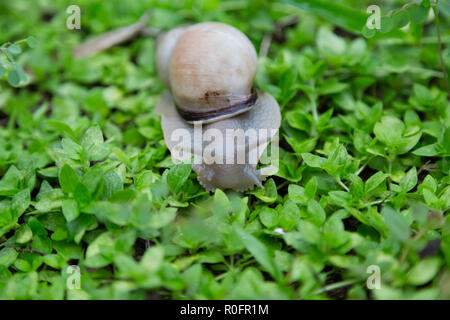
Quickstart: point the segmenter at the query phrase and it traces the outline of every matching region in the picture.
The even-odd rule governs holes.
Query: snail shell
[[[252,86],[257,67],[257,56],[253,45],[243,33],[233,27],[219,23],[209,22],[194,25],[189,27],[183,26],[171,30],[158,41],[157,48],[158,71],[163,81],[173,94],[176,106],[183,118],[189,122],[200,120],[204,123],[225,119],[244,112],[253,106],[255,98]]]
[[[260,170],[256,169],[256,162],[248,161],[251,152],[257,152],[258,160],[267,146],[275,137],[281,122],[281,116],[278,104],[272,96],[252,87],[257,67],[257,55],[252,43],[242,32],[226,24],[210,22],[188,26],[183,26],[173,29],[160,37],[157,42],[156,51],[158,73],[168,89],[160,97],[155,110],[162,116],[162,127],[166,144],[174,157],[180,146],[174,138],[173,133],[179,129],[186,130],[192,138],[192,143],[180,148],[185,152],[202,155],[206,147],[214,147],[218,150],[226,147],[220,139],[195,145],[193,123],[202,123],[202,130],[215,130],[225,138],[228,129],[257,130],[267,130],[267,134],[234,147],[235,154],[244,150],[246,162],[238,164],[228,163],[225,158],[220,162],[210,163],[204,159],[203,163],[192,165],[199,181],[207,190],[222,189],[233,189],[239,191],[251,189],[256,185],[262,187],[261,183],[267,176]]]

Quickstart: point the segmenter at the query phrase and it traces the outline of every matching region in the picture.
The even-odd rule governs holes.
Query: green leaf
[[[369,194],[373,191],[383,182],[384,182],[388,175],[383,173],[384,172],[378,172],[373,175],[366,181],[365,188],[365,193],[368,194]]]
[[[11,205],[12,212],[15,218],[18,219],[26,210],[29,206],[31,201],[29,189],[25,189],[14,195]]]
[[[419,156],[432,157],[436,156],[440,154],[439,145],[437,144],[429,144],[431,145],[424,146],[417,149],[412,152],[414,154]]]
[[[434,278],[438,272],[441,265],[441,260],[437,257],[430,257],[432,258],[427,258],[419,262],[410,269],[406,276],[406,280],[408,284],[419,286],[426,284]]]
[[[15,233],[15,239],[17,243],[22,244],[29,242],[32,238],[32,231],[30,227],[26,224],[23,224]]]
[[[304,194],[308,199],[314,199],[314,197],[315,197],[318,185],[317,179],[315,176],[310,179],[309,180],[305,187]]]
[[[259,214],[259,218],[264,226],[265,226],[269,228],[273,228],[277,226],[279,222],[279,216],[277,211],[271,208],[267,207],[263,207]]]
[[[399,28],[401,28],[405,26],[409,23],[410,19],[410,17],[408,11],[404,10],[400,10],[400,11],[395,12],[392,17],[392,19],[393,17],[394,27]]]
[[[318,226],[320,226],[324,223],[326,218],[326,214],[322,207],[320,205],[316,200],[310,200],[307,207],[307,211],[309,215],[308,214],[307,220],[313,223]]]
[[[220,189],[216,189],[214,194],[213,201],[213,208],[212,210],[214,214],[223,218],[224,218],[228,217],[231,211],[231,204],[228,198],[225,193],[221,190]]]
[[[373,38],[376,34],[376,29],[369,29],[365,24],[361,31],[362,35],[366,38],[368,39]]]
[[[267,270],[268,273],[271,274],[274,279],[279,280],[281,276],[274,259],[274,256],[272,251],[255,237],[245,231],[239,227],[235,226],[234,229],[237,234],[241,239],[242,243],[251,254],[262,267]]]
[[[20,81],[20,75],[18,71],[14,69],[10,71],[8,77],[8,82],[10,85],[15,87],[19,85]]]
[[[389,33],[392,30],[394,23],[393,19],[389,17],[382,17],[380,21],[380,28],[379,32],[383,34]]]
[[[85,185],[81,183],[78,183],[73,193],[73,196],[76,201],[81,207],[86,206],[91,202],[91,195],[89,191]]]
[[[155,211],[151,214],[150,219],[149,226],[150,226],[156,229],[162,228],[172,222],[176,216],[177,209],[175,208],[170,208],[166,207],[157,211]]]
[[[308,243],[315,244],[319,243],[322,236],[322,233],[318,226],[312,223],[305,220],[301,220],[299,223],[299,230],[302,235]]]
[[[37,43],[37,41],[35,37],[31,36],[26,39],[27,45],[31,48],[32,48],[36,47]]]
[[[351,195],[349,192],[341,191],[332,191],[328,193],[330,203],[333,204],[337,205],[341,207],[346,207],[348,202],[351,200]]]
[[[407,192],[409,191],[416,186],[418,179],[417,175],[417,171],[415,167],[413,167],[407,172],[405,176],[403,176],[399,184],[400,188],[404,191],[402,192]]]
[[[334,2],[323,0],[284,0],[284,2],[297,7],[308,12],[318,15],[326,20],[331,22],[347,30],[358,34],[366,22],[367,16],[364,12]]]
[[[259,199],[267,203],[272,203],[276,201],[278,195],[277,190],[276,184],[272,178],[270,178],[264,185],[264,189],[255,189],[257,190],[250,192],[253,194]]]
[[[71,167],[69,165],[65,164],[61,169],[59,175],[59,181],[61,188],[66,194],[70,194],[74,192],[76,187],[80,182],[79,177],[75,170]]]
[[[395,117],[390,116],[386,116],[381,119],[381,122],[377,122],[374,128],[374,133],[378,139],[389,147],[394,147],[400,144],[402,140],[402,134],[405,127],[402,121]]]
[[[31,266],[29,262],[25,260],[21,259],[17,259],[14,263],[14,267],[23,272],[27,272],[31,271]]]
[[[426,8],[420,5],[415,5],[408,8],[409,14],[411,18],[411,21],[416,24],[420,24],[425,22],[428,16],[429,9]]]
[[[106,157],[110,153],[110,149],[104,142],[103,134],[99,126],[95,125],[86,130],[84,134],[81,142],[82,146],[86,153],[87,158],[92,161],[99,161]]]
[[[22,51],[20,47],[20,46],[14,44],[8,47],[8,52],[14,55],[20,54]]]
[[[0,266],[8,267],[9,266],[14,263],[18,255],[18,253],[14,248],[6,247],[0,250]]]
[[[112,256],[114,245],[114,240],[109,232],[105,232],[96,237],[89,245],[86,251],[86,260],[85,262],[86,266],[93,268],[98,268],[103,267],[111,263],[113,257]]]
[[[62,205],[62,211],[64,216],[68,222],[75,220],[79,215],[79,212],[77,202],[74,200],[68,199],[64,199]]]
[[[294,229],[297,225],[300,219],[300,211],[298,207],[295,202],[289,199],[286,202],[283,206],[281,210],[279,210],[280,208],[281,207],[277,207],[277,211],[280,211],[279,213],[280,217],[280,227],[284,229],[285,230],[290,230]]]
[[[326,95],[338,93],[343,91],[348,88],[349,84],[344,82],[339,82],[335,79],[331,79],[333,80],[329,80],[322,84],[319,90],[319,94],[322,95]]]
[[[160,246],[155,246],[146,250],[140,262],[140,265],[143,266],[148,273],[154,273],[158,271],[159,271],[163,264],[164,253],[164,249]]]
[[[317,168],[321,168],[326,161],[326,159],[322,157],[314,155],[310,153],[302,153],[301,155],[306,164],[311,167]]]
[[[382,208],[382,213],[386,224],[389,229],[394,237],[399,240],[404,242],[409,238],[411,231],[408,223],[405,217],[397,211],[390,207],[386,206]]]
[[[61,269],[65,264],[65,259],[61,256],[57,254],[48,254],[43,257],[44,264],[45,263],[55,269]]]
[[[321,27],[319,30],[316,40],[318,49],[320,54],[324,57],[335,58],[343,55],[346,49],[346,44],[344,40],[335,34],[327,28]]]
[[[174,193],[177,193],[182,187],[188,178],[191,172],[192,168],[193,167],[189,164],[188,164],[181,163],[176,165],[170,169],[167,175],[167,181],[169,185],[169,186]]]
[[[299,203],[305,205],[307,204],[309,200],[305,195],[305,191],[303,187],[294,184],[290,184],[288,188],[288,195],[289,199],[293,200],[294,202]]]

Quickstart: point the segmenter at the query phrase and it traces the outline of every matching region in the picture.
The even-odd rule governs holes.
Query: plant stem
[[[322,293],[336,289],[350,285],[355,283],[359,281],[355,279],[351,279],[353,280],[347,280],[336,283],[331,284],[315,291],[312,294],[314,295]]]
[[[413,6],[422,4],[421,3],[421,1],[415,1],[417,2],[408,3],[399,8],[395,9],[392,10],[388,12],[386,16],[391,16],[393,13],[407,9],[407,8]]]
[[[342,181],[339,176],[336,178],[336,180],[340,186],[348,192],[349,190],[349,189]]]
[[[311,102],[311,106],[314,120],[317,122],[318,120],[318,115],[316,101],[316,95],[309,95],[309,97]]]
[[[362,171],[364,170],[367,165],[367,163],[365,164],[359,168],[355,174],[357,176],[359,176]]]
[[[281,183],[281,184],[277,186],[277,190],[279,190],[288,184],[290,182],[287,180]]]

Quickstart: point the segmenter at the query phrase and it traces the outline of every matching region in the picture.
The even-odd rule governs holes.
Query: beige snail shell
[[[182,26],[171,30],[164,34],[157,40],[156,53],[158,74],[168,89],[162,93],[155,109],[162,117],[162,126],[165,142],[172,154],[176,159],[176,149],[181,147],[173,138],[173,134],[178,130],[186,130],[194,140],[194,124],[201,123],[203,132],[210,130],[221,133],[224,138],[229,129],[256,130],[266,130],[268,135],[245,140],[245,144],[236,145],[232,151],[237,154],[243,150],[246,154],[244,163],[227,163],[222,138],[200,143],[196,145],[193,141],[185,146],[183,151],[192,154],[202,154],[207,147],[223,150],[223,160],[212,163],[205,161],[193,165],[193,169],[197,174],[198,181],[208,190],[223,189],[233,189],[239,191],[253,189],[255,185],[262,187],[261,183],[267,176],[267,171],[256,169],[257,161],[249,161],[251,152],[256,152],[258,160],[269,143],[277,137],[277,131],[281,122],[281,116],[278,104],[272,96],[254,88],[253,83],[257,66],[257,55],[252,43],[242,32],[228,25],[214,22],[207,22],[188,26]]]

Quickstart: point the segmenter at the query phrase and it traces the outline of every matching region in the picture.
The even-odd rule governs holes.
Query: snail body
[[[162,116],[162,127],[165,141],[175,160],[186,160],[191,154],[202,160],[193,163],[193,169],[197,174],[198,181],[208,190],[223,189],[232,189],[240,191],[253,189],[255,185],[262,187],[261,183],[268,175],[267,171],[256,169],[257,163],[269,143],[277,137],[277,131],[280,125],[281,117],[278,104],[272,96],[253,88],[253,81],[256,73],[257,59],[256,52],[251,42],[242,32],[226,24],[209,22],[188,26],[182,26],[171,30],[158,39],[156,48],[157,66],[158,72],[167,89],[160,97],[155,110]],[[187,134],[190,140],[179,143],[176,136],[181,131]],[[238,132],[236,144],[231,144],[227,137],[230,132]],[[200,124],[204,133],[200,142],[196,141],[196,129]],[[241,161],[230,161],[229,155],[234,159],[241,156]],[[264,135],[252,134],[267,131]]]

